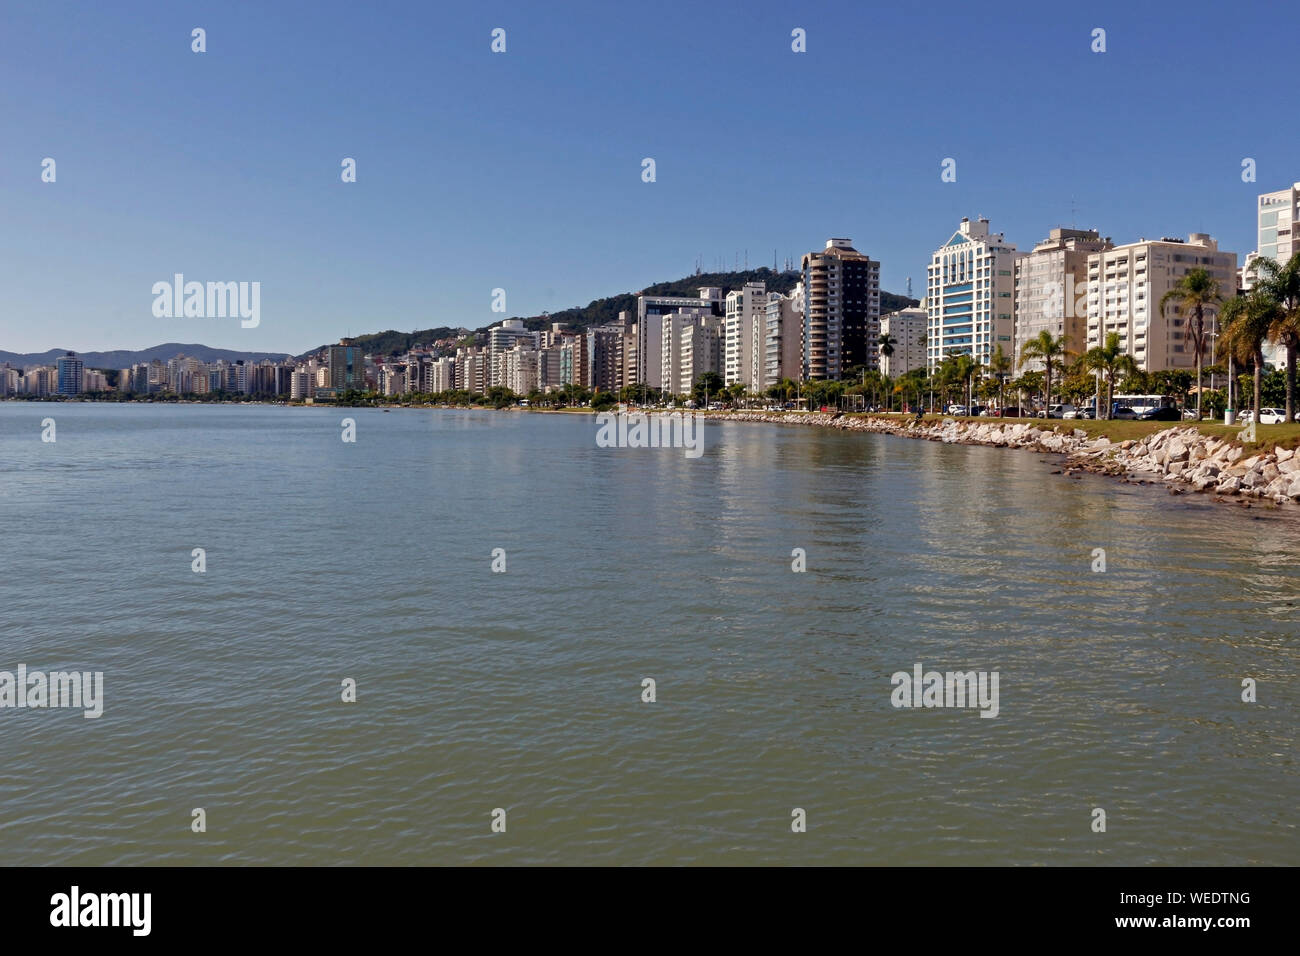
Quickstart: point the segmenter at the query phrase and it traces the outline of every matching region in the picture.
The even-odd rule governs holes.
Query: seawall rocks
[[[1266,499],[1281,505],[1300,501],[1300,459],[1295,450],[1278,448],[1248,455],[1245,449],[1226,440],[1201,434],[1194,425],[1163,429],[1142,438],[1114,442],[1104,437],[1091,440],[1083,429],[1073,428],[1069,422],[1038,425],[1023,422],[935,420],[918,423],[910,418],[863,417],[814,413],[733,412],[718,416],[723,419],[827,427],[850,431],[866,431],[934,441],[1016,448],[1065,455],[1067,469],[1110,475],[1132,482],[1168,484],[1171,493],[1207,492],[1244,499]]]

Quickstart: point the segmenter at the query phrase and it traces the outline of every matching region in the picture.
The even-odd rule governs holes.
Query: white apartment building
[[[683,327],[680,333],[680,352],[679,377],[675,391],[678,395],[689,396],[700,376],[708,372],[721,373],[723,358],[723,337],[725,328],[722,319],[712,316],[697,316],[693,322]]]
[[[1024,345],[1044,331],[1064,340],[1067,353],[1082,354],[1087,348],[1087,280],[1089,255],[1113,249],[1111,239],[1102,238],[1097,231],[1055,228],[1031,252],[1017,260],[1015,267],[1015,347],[1003,351],[1013,360],[1015,369],[1019,369]],[[1027,370],[1042,370],[1042,360],[1032,360],[1023,367]]]
[[[882,316],[880,324],[881,335],[888,335],[895,339],[893,355],[880,355],[880,369],[886,375],[895,379],[913,370],[926,368],[926,350],[921,340],[927,335],[928,323],[928,314],[923,301],[921,307],[904,309]]]
[[[538,389],[538,365],[539,351],[520,343],[506,353],[505,386],[517,395],[526,396]]]
[[[693,312],[680,312],[664,315],[662,323],[663,360],[662,377],[667,392],[679,395],[688,395],[699,375],[710,370],[721,375],[725,352],[725,320],[721,317]]]
[[[1300,251],[1300,181],[1285,189],[1259,195],[1257,213],[1257,242],[1255,255],[1270,258],[1281,264]],[[1278,344],[1266,342],[1264,348],[1265,361],[1278,368],[1285,363],[1285,349]],[[1249,288],[1248,284],[1241,284],[1241,289]]]
[[[663,371],[662,315],[674,312],[709,315],[724,315],[724,303],[722,289],[714,287],[699,287],[697,298],[639,295],[637,301],[637,319],[634,327],[637,335],[636,356],[637,379],[635,383],[625,381],[625,384],[646,384],[655,388],[664,388]]]
[[[407,374],[408,366],[404,364],[385,363],[380,367],[379,378],[379,387],[382,394],[389,397],[402,395],[407,392]]]
[[[469,391],[471,393],[485,393],[491,384],[491,377],[488,369],[490,353],[478,347],[462,347],[457,350],[455,377],[457,389]]]
[[[1300,234],[1300,181],[1283,190],[1258,195],[1258,237],[1256,250],[1258,255],[1283,262],[1289,259],[1300,247],[1296,237]]]
[[[1237,253],[1219,251],[1217,242],[1205,233],[1192,233],[1186,241],[1168,237],[1157,240],[1141,240],[1088,256],[1087,336],[1085,349],[1102,345],[1108,332],[1118,332],[1121,346],[1146,371],[1195,368],[1196,355],[1189,329],[1190,316],[1172,301],[1161,311],[1160,300],[1191,269],[1202,268],[1220,283],[1220,293],[1225,299],[1235,293],[1237,280]],[[1208,340],[1217,330],[1217,309],[1209,306],[1205,311],[1205,330]],[[1217,358],[1207,340],[1203,361],[1207,364]]]
[[[560,388],[563,383],[561,371],[562,367],[561,356],[562,347],[560,337],[551,338],[551,344],[539,349],[537,363],[537,387],[540,391],[547,392]]]
[[[761,367],[763,332],[766,320],[766,291],[764,282],[747,283],[739,290],[728,292],[725,301],[724,383],[729,386],[738,383],[761,389],[762,372],[755,369]]]
[[[456,362],[454,357],[447,356],[433,360],[430,364],[430,379],[428,391],[435,394],[452,390],[456,388]]]
[[[310,372],[303,368],[293,372],[291,378],[290,396],[292,400],[302,400],[313,396],[312,377]]]
[[[27,370],[23,376],[21,388],[22,393],[42,397],[57,394],[57,369],[51,366],[42,366]]]
[[[790,295],[784,296],[778,293],[770,293],[765,308],[764,353],[764,388],[774,385],[787,378],[797,382],[802,376],[804,305],[803,285],[800,281]]]
[[[1002,343],[1004,352],[1011,354],[1014,348],[1014,323],[1015,263],[1023,255],[1000,234],[991,234],[987,217],[972,221],[963,217],[958,229],[933,255],[927,270],[927,364],[932,371],[949,355],[969,353],[981,364],[987,364],[996,344]]]

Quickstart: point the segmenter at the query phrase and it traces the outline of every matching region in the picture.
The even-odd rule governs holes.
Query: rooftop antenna
[[[907,294],[908,298],[912,298],[912,281],[911,277],[907,277]]]

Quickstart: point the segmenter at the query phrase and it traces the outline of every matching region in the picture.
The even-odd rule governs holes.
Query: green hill
[[[544,330],[559,321],[570,332],[616,321],[621,310],[635,314],[638,294],[695,297],[699,287],[719,287],[725,290],[738,289],[747,282],[763,282],[768,290],[788,294],[802,277],[798,271],[777,272],[766,267],[752,270],[716,273],[702,273],[675,280],[655,283],[641,290],[593,300],[586,307],[576,307],[548,314],[520,318],[528,330]],[[458,330],[449,326],[407,332],[389,331],[353,336],[353,340],[370,355],[401,355],[416,344],[426,344],[457,335]],[[881,314],[919,304],[917,300],[881,290]],[[500,322],[495,322],[476,330],[481,334]]]

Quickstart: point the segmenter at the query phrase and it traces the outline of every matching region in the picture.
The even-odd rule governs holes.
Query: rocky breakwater
[[[1280,504],[1300,502],[1300,457],[1294,450],[1277,448],[1248,454],[1246,449],[1227,440],[1203,435],[1194,427],[1164,428],[1143,438],[1113,442],[1105,437],[1090,439],[1086,431],[1066,424],[1040,425],[1023,422],[932,420],[918,423],[909,418],[834,416],[829,414],[736,412],[725,416],[731,420],[796,424],[881,433],[945,442],[1020,448],[1066,456],[1065,472],[1085,471],[1113,476],[1130,482],[1167,484],[1171,493],[1180,494],[1189,490],[1236,497],[1243,501],[1260,498]]]
[[[1300,460],[1293,449],[1274,448],[1268,451],[1252,452],[1227,440],[1203,435],[1194,427],[1163,429],[1142,439],[1112,443],[1103,438],[1091,442],[1070,456],[1070,464],[1092,471],[1124,476],[1132,480],[1160,481],[1168,484],[1174,493],[1189,490],[1246,498],[1265,499],[1281,504],[1300,501]]]

